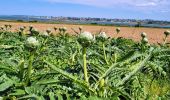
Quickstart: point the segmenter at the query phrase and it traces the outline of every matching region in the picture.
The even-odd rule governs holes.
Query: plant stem
[[[24,73],[24,60],[22,59],[19,63],[18,67],[19,69],[19,74],[18,74],[21,81],[23,79]]]
[[[116,64],[117,60],[117,53],[115,51],[114,56],[114,61]]]
[[[86,49],[88,48],[84,47],[83,48],[83,65],[84,73],[84,77],[86,82],[89,83],[88,81],[87,68],[86,53]]]
[[[167,40],[167,36],[166,35],[164,41],[163,45],[165,45]]]
[[[105,44],[103,43],[102,42],[103,48],[104,58],[107,65],[108,63],[105,50]]]
[[[28,85],[30,81],[31,73],[32,69],[32,65],[34,57],[34,51],[32,51],[31,53],[30,51],[29,63],[27,73],[26,85]]]

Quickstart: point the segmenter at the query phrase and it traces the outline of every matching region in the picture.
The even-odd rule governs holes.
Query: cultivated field
[[[133,28],[121,27],[121,28],[101,26],[90,26],[84,25],[83,30],[87,30],[84,33],[79,25],[63,25],[41,24],[35,24],[23,23],[6,23],[2,22],[1,24],[5,24],[0,29],[0,100],[170,100],[170,47],[166,40],[170,38],[170,31],[163,29],[139,28]],[[72,27],[77,30],[78,35],[68,35],[75,33],[70,31]],[[130,39],[118,38],[121,36],[128,38],[133,38],[140,42],[136,42]],[[151,43],[162,42],[161,44],[148,44],[148,35]],[[50,28],[58,35],[54,36],[48,28]],[[108,38],[108,35],[113,36],[120,35],[116,38]],[[53,26],[60,27],[56,32],[54,30]],[[104,32],[98,32],[101,28]],[[100,33],[94,36],[92,33],[96,33]],[[17,32],[10,32],[15,30]],[[25,27],[19,27],[21,26],[27,26]]]
[[[141,38],[140,33],[143,32],[147,33],[147,36],[150,43],[162,43],[163,41],[164,36],[163,32],[167,29],[155,28],[142,28],[126,27],[121,27],[121,29],[120,34],[114,34],[116,33],[115,29],[118,27],[110,26],[101,26],[85,25],[81,25],[82,26],[84,31],[88,31],[94,33],[98,33],[101,29],[106,32],[108,36],[115,37],[123,37],[137,41],[141,40]],[[78,28],[80,25],[73,25],[57,24],[50,24],[34,23],[20,23],[16,22],[18,23],[12,22],[0,22],[0,26],[7,24],[11,24],[13,26],[12,29],[15,30],[21,26],[28,26],[32,25],[40,31],[44,31],[49,28],[52,29],[53,29],[54,25],[56,27],[67,27],[68,31],[67,32],[72,34],[74,33],[72,29],[70,28],[75,28],[73,29],[78,30]],[[169,42],[170,41],[170,37],[168,37],[168,41],[166,42]]]

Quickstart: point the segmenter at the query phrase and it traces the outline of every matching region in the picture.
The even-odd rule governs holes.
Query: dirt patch
[[[154,28],[143,28],[127,27],[120,27],[121,30],[119,34],[116,34],[116,33],[115,29],[118,27],[112,26],[100,26],[86,25],[74,25],[58,24],[52,24],[36,23],[20,23],[16,22],[18,23],[12,22],[0,22],[0,26],[1,26],[5,24],[11,24],[13,26],[12,29],[14,31],[20,27],[21,26],[28,26],[32,25],[40,31],[42,32],[46,30],[47,29],[52,29],[52,31],[54,26],[57,27],[67,27],[69,33],[71,34],[75,34],[73,30],[70,28],[76,29],[74,30],[78,31],[79,26],[81,26],[83,27],[83,31],[88,31],[94,33],[94,34],[99,32],[100,30],[104,31],[111,37],[122,37],[135,40],[135,41],[139,41],[141,39],[140,34],[142,32],[148,33],[147,34],[147,36],[150,43],[162,43],[163,41],[164,36],[163,32],[168,29]],[[168,38],[168,42],[170,42],[170,35]]]

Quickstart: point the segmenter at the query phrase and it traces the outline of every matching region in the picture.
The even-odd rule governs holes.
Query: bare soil
[[[167,30],[168,29],[154,28],[143,28],[127,27],[120,27],[121,30],[119,34],[116,34],[116,33],[115,29],[118,27],[112,26],[101,26],[87,25],[76,25],[60,24],[53,24],[37,23],[30,23],[14,22],[0,22],[0,26],[7,24],[11,24],[13,26],[12,29],[14,31],[15,31],[21,26],[28,26],[32,25],[40,31],[42,32],[46,30],[46,29],[50,29],[54,30],[53,28],[54,26],[59,28],[60,27],[67,27],[68,31],[67,32],[71,34],[75,34],[75,33],[72,29],[72,28],[76,30],[77,32],[79,27],[80,26],[84,27],[83,28],[83,31],[88,31],[93,33],[94,34],[98,33],[101,30],[107,33],[109,35],[107,36],[114,37],[122,37],[135,40],[136,41],[140,41],[141,39],[140,33],[143,32],[147,33],[147,36],[150,43],[162,43],[164,38],[164,34],[163,34],[165,30]],[[170,42],[170,35],[168,38],[168,42]]]

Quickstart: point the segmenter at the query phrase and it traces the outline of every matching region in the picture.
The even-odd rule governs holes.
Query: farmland
[[[18,23],[0,22],[1,29],[0,30],[0,99],[9,100],[84,100],[160,100],[166,100],[170,99],[170,48],[169,44],[170,36],[170,31],[165,29],[147,28],[136,28],[120,27],[120,28],[108,26],[89,26],[83,25],[81,28],[80,25],[39,24],[22,23]]]
[[[114,35],[116,27],[112,26],[101,26],[85,25],[72,25],[56,24],[50,24],[34,23],[29,23],[15,22],[17,23],[11,22],[0,22],[0,26],[7,24],[9,24],[13,25],[12,30],[14,31],[20,27],[21,26],[28,26],[32,25],[40,31],[44,31],[49,28],[53,29],[54,26],[60,28],[58,27],[63,27],[63,26],[67,27],[68,30],[67,31],[71,34],[75,34],[73,30],[71,28],[75,29],[77,31],[79,26],[82,26],[84,31],[88,31],[93,33],[93,34],[97,33],[101,30],[106,32],[108,36],[113,37],[117,37],[115,36],[122,37],[129,39],[132,39],[136,41],[140,41],[141,37],[140,38],[140,33],[143,32],[147,33],[148,37],[150,43],[155,43],[155,44],[163,42],[164,34],[161,34],[167,29],[155,28],[143,28],[127,27],[121,27],[121,31],[119,35],[115,34]],[[170,37],[168,37],[168,41],[170,41]]]

